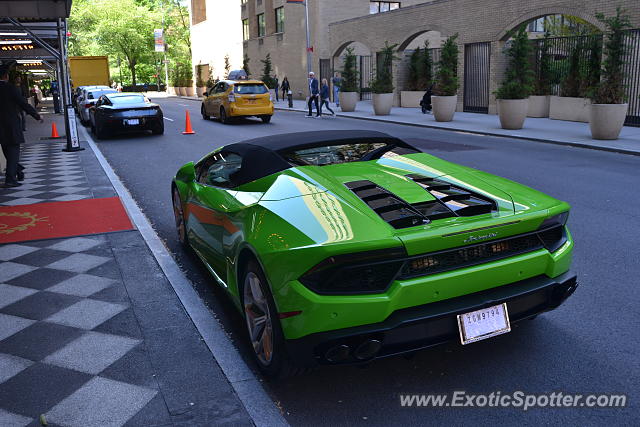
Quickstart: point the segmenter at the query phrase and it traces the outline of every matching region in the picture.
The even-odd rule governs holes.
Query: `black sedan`
[[[156,135],[160,135],[164,133],[163,113],[159,105],[151,102],[140,93],[109,93],[100,97],[90,112],[90,119],[91,129],[98,140],[114,134],[149,130]]]

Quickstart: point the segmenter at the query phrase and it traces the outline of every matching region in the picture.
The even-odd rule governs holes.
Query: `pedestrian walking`
[[[0,144],[6,160],[6,171],[4,188],[15,187],[22,185],[18,182],[24,180],[24,168],[19,162],[20,148],[20,144],[24,143],[24,137],[19,112],[23,110],[30,115],[41,122],[43,121],[38,113],[24,98],[18,89],[14,85],[9,83],[9,68],[14,64],[10,63],[0,66]]]
[[[290,89],[290,85],[287,77],[285,76],[283,79],[282,84],[281,82],[282,97],[283,101],[287,96],[288,92]]]
[[[315,77],[315,74],[312,70],[309,74],[309,90],[308,111],[308,115],[305,117],[313,117],[312,110],[312,103],[314,104],[317,112],[316,117],[320,117],[320,111],[318,98],[319,96],[319,85],[318,81]]]
[[[330,91],[327,79],[322,79],[322,84],[320,92],[321,103],[320,104],[319,115],[321,115],[323,107],[326,105],[327,111],[328,109],[332,116],[335,116],[335,113],[330,107],[329,101],[330,97]]]
[[[336,72],[333,78],[332,78],[334,102],[338,108],[340,106],[339,97],[339,93],[341,89],[342,81],[342,80],[341,76],[339,72]]]
[[[421,109],[423,114],[431,114],[432,106],[431,99],[433,92],[433,84],[431,84],[425,93],[421,101],[420,102]]]
[[[274,76],[274,85],[276,100],[278,103],[279,99],[279,81],[277,76],[278,75]],[[284,100],[284,95],[283,98]]]
[[[21,78],[18,74],[14,81],[14,83],[20,93],[25,100],[28,100],[29,94],[28,90],[25,87],[22,82]],[[24,110],[20,109],[20,117],[23,131],[26,131],[26,118]]]

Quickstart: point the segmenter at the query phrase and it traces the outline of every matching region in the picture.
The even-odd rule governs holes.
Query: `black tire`
[[[306,369],[296,366],[292,363],[286,349],[284,341],[284,337],[273,298],[266,278],[261,268],[256,260],[253,259],[249,261],[241,274],[241,279],[238,284],[239,286],[239,292],[243,309],[243,315],[246,325],[245,329],[253,358],[260,371],[267,377],[275,379],[281,379],[300,374],[306,371]],[[259,279],[259,286],[268,308],[267,316],[269,320],[265,321],[263,331],[267,329],[267,325],[271,325],[271,358],[266,362],[255,346],[250,327],[250,321],[246,315],[250,312],[255,313],[260,311],[258,307],[249,303],[245,305],[246,298],[245,293],[245,288],[253,277]],[[261,336],[261,342],[265,338]]]
[[[221,107],[220,110],[220,114],[219,119],[222,124],[229,124],[229,122],[230,122],[225,110],[224,107]]]
[[[151,129],[153,135],[163,135],[164,133],[164,122],[160,120],[159,124],[158,124]]]
[[[270,123],[272,116],[270,115],[264,115],[260,117],[263,123],[267,124]]]
[[[97,122],[96,122],[93,128],[93,129],[96,139],[101,140],[101,139],[105,139],[106,135],[106,134],[102,126]]]
[[[210,118],[210,117],[206,112],[204,104],[204,102],[201,106],[201,113],[203,120],[209,120]]]
[[[178,187],[172,186],[172,203],[174,212],[174,216],[176,224],[176,230],[178,235],[178,239],[182,246],[186,248],[190,248],[186,227],[184,220],[184,216],[183,205],[177,188]]]

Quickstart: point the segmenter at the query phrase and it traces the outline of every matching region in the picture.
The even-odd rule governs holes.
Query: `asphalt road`
[[[201,265],[181,249],[176,242],[170,196],[170,179],[182,164],[198,158],[221,145],[267,134],[323,129],[377,129],[401,137],[442,158],[500,175],[543,191],[573,205],[569,224],[576,242],[574,268],[579,274],[580,288],[562,307],[519,326],[511,333],[463,347],[456,343],[420,352],[410,359],[399,357],[375,362],[363,367],[326,367],[301,377],[266,386],[292,425],[423,425],[495,424],[638,425],[640,421],[640,350],[638,326],[640,291],[640,157],[539,143],[342,118],[304,119],[302,113],[277,112],[269,126],[253,118],[230,125],[200,119],[198,102],[178,99],[158,99],[167,117],[165,136],[126,136],[99,142],[99,147],[191,279],[204,301],[225,327],[247,361],[249,350],[244,340],[241,320]],[[503,395],[517,391],[536,394],[557,392],[582,394],[599,393],[627,394],[627,408],[537,408],[526,410],[510,408],[405,408],[400,405],[400,394],[449,393],[458,390],[477,393],[499,392]],[[183,136],[185,109],[190,110],[196,135]]]

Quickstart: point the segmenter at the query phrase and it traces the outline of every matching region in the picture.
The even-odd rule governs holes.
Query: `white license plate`
[[[498,305],[467,313],[457,316],[458,323],[461,342],[464,345],[509,332],[511,331],[506,302]]]
[[[139,119],[126,119],[124,121],[126,125],[139,125]]]

